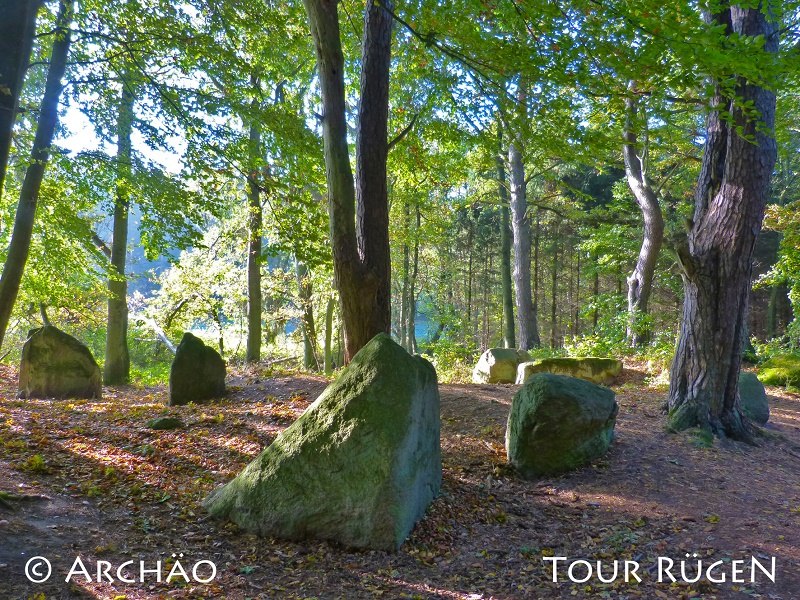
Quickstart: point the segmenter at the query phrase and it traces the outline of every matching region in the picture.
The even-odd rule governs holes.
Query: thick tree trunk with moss
[[[387,129],[392,26],[392,16],[379,3],[368,3],[365,13],[361,68],[360,97],[356,137],[356,175],[354,180],[349,156],[344,81],[345,67],[341,44],[337,3],[333,0],[304,0],[311,32],[315,45],[323,108],[322,124],[335,281],[340,297],[345,339],[345,353],[347,361],[376,334],[390,331],[391,314],[390,263],[388,228],[389,218],[386,170],[388,151]]]
[[[72,4],[68,2],[60,2],[57,24],[48,72],[29,164],[21,189],[11,238],[0,280],[0,348],[3,342],[29,253],[40,189],[58,121],[58,106],[62,88],[61,81],[65,73],[71,38]]]
[[[11,145],[13,128],[24,78],[31,54],[35,30],[36,17],[41,0],[0,0],[0,14],[3,18],[0,22],[0,196],[2,192]]]
[[[675,358],[672,366],[669,396],[669,422],[672,429],[680,430],[696,426],[740,440],[752,441],[752,427],[739,408],[738,383],[742,351],[746,338],[746,324],[754,245],[760,230],[777,152],[773,133],[776,100],[774,92],[740,80],[734,90],[741,103],[751,103],[760,115],[758,123],[718,89],[712,105],[722,107],[731,114],[729,121],[718,111],[712,111],[707,120],[707,134],[702,167],[696,190],[693,222],[686,244],[678,250],[683,270],[685,297],[682,324]],[[713,17],[714,23],[726,25],[728,33],[749,37],[764,35],[767,51],[776,52],[778,44],[775,24],[768,21],[758,8],[735,8],[725,8]]]
[[[108,303],[105,357],[103,379],[105,384],[112,385],[122,384],[129,381],[130,373],[130,359],[127,336],[128,322],[126,264],[132,163],[131,135],[134,116],[135,91],[127,72],[123,77],[122,89],[120,96],[117,119],[117,144],[116,167],[117,175],[113,216],[113,228],[110,259],[111,271],[108,283],[109,298]]]

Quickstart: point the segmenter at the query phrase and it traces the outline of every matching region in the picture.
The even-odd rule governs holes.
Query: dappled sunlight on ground
[[[231,525],[209,520],[199,503],[214,487],[229,480],[306,409],[326,386],[324,377],[264,377],[255,369],[233,374],[229,396],[204,406],[166,407],[166,388],[109,387],[102,401],[15,400],[15,372],[0,369],[0,488],[32,498],[19,501],[15,512],[0,512],[8,542],[0,554],[0,583],[12,572],[16,596],[64,592],[63,583],[33,589],[19,575],[26,555],[52,553],[56,568],[65,569],[78,552],[86,561],[169,560],[173,551],[216,562],[219,575],[212,584],[78,582],[71,593],[88,598],[206,597],[240,599],[252,597],[441,598],[744,598],[759,594],[772,600],[793,600],[800,585],[800,428],[800,396],[770,387],[773,418],[760,448],[720,441],[704,448],[689,434],[672,435],[664,431],[664,387],[647,388],[645,372],[626,368],[616,388],[620,407],[615,440],[607,455],[591,465],[564,476],[525,482],[505,463],[505,423],[517,385],[441,385],[443,489],[399,553],[355,552],[320,542],[295,543],[257,538]],[[779,557],[779,582],[740,586],[703,584],[657,585],[650,570],[657,556],[681,557],[686,552],[700,552],[704,558],[730,560],[758,555]],[[554,582],[541,557],[553,555],[594,560],[638,560],[646,576],[642,585]],[[187,427],[171,431],[151,431],[144,426],[149,419],[163,415],[178,416]]]

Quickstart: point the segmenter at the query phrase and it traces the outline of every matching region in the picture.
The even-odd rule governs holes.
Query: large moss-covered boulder
[[[88,347],[72,336],[51,325],[31,330],[23,347],[19,372],[19,398],[47,397],[58,398],[100,398],[102,394],[102,380],[100,370]]]
[[[566,375],[605,385],[611,384],[621,372],[623,367],[622,362],[616,359],[592,357],[574,358],[560,357],[562,358],[550,358],[521,363],[518,367],[516,378],[516,384],[523,384],[531,375],[542,372]]]
[[[225,392],[226,365],[219,353],[212,348],[207,346],[198,338],[187,331],[176,350],[176,354],[171,367],[169,382],[169,405],[184,405],[190,402],[198,403],[206,400],[223,396]]]
[[[243,528],[261,535],[290,539],[316,538],[334,541],[349,547],[396,551],[441,488],[441,468],[439,398],[435,369],[423,358],[409,354],[386,334],[379,334],[357,353],[336,381],[329,386],[309,408],[231,482],[211,494],[203,503],[213,516],[230,519]]]
[[[523,477],[532,478],[559,474],[579,467],[604,454],[611,443],[618,409],[614,394],[611,390],[580,379],[559,375],[542,373],[532,376],[517,393],[513,400],[506,431],[506,450],[509,461]]]
[[[770,413],[768,400],[765,388],[754,373],[746,372],[742,372],[739,376],[738,388],[740,399],[740,406],[745,415],[753,421],[762,425],[767,423]]]
[[[505,383],[515,383],[517,367],[521,362],[529,360],[530,356],[525,351],[508,348],[490,348],[483,353],[473,370],[472,378],[473,382],[482,384]]]

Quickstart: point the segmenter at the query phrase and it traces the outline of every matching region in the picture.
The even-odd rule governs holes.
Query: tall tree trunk
[[[322,123],[335,280],[340,296],[347,361],[376,334],[390,331],[391,311],[390,261],[388,228],[389,218],[386,173],[388,150],[387,128],[392,26],[392,17],[380,4],[369,2],[365,11],[361,66],[360,97],[356,138],[356,176],[354,181],[349,157],[344,80],[345,65],[341,45],[337,2],[330,0],[303,0],[316,50],[324,117]],[[392,3],[387,0],[382,3],[391,9]]]
[[[123,76],[117,119],[117,175],[113,216],[113,236],[111,246],[111,272],[108,282],[109,297],[108,301],[105,358],[103,378],[105,384],[115,385],[129,382],[130,373],[130,358],[127,339],[128,321],[126,265],[132,163],[131,135],[134,117],[134,107],[136,92],[127,69]]]
[[[556,348],[558,342],[557,327],[557,293],[558,289],[557,285],[558,279],[558,243],[559,227],[556,223],[553,241],[553,258],[551,278],[551,325],[550,348]]]
[[[648,304],[652,289],[652,284],[659,251],[662,245],[664,232],[664,220],[657,196],[648,179],[646,165],[647,143],[640,144],[636,130],[638,100],[630,96],[626,101],[626,116],[623,151],[626,175],[629,186],[642,214],[644,223],[643,241],[634,271],[627,279],[628,289],[628,313],[627,336],[628,342],[634,346],[640,346],[649,342],[651,335],[650,328],[641,322],[641,316],[648,314]],[[636,85],[632,82],[629,87],[633,91]]]
[[[722,108],[731,116],[729,121],[716,109],[707,118],[707,133],[702,166],[695,194],[695,211],[687,242],[678,252],[683,271],[685,297],[681,330],[671,372],[669,396],[669,424],[675,431],[696,426],[740,440],[752,441],[752,426],[739,410],[738,381],[742,351],[746,335],[746,322],[754,245],[761,226],[777,151],[773,134],[776,98],[773,92],[739,79],[734,95],[740,100],[736,104],[718,87],[712,106]],[[724,7],[710,18],[712,24],[725,26],[728,35],[735,34],[748,37],[764,36],[767,51],[776,52],[778,47],[776,27],[759,8]],[[760,114],[757,122],[742,105],[752,105]]]
[[[467,241],[468,261],[467,286],[466,291],[466,301],[467,305],[466,310],[466,322],[468,327],[472,327],[472,299],[473,277],[473,273],[474,227],[472,217],[472,210],[468,208],[468,232]]]
[[[58,120],[58,106],[62,88],[61,81],[65,72],[71,39],[72,2],[62,0],[59,9],[53,47],[30,160],[22,186],[10,243],[0,279],[0,348],[3,342],[29,253],[40,187],[42,182]]]
[[[531,279],[531,237],[530,222],[527,212],[527,201],[526,186],[522,156],[517,144],[513,141],[509,146],[508,154],[511,196],[510,203],[514,251],[514,277],[518,326],[519,330],[518,347],[524,350],[540,347],[537,317],[532,300]]]
[[[500,266],[503,309],[503,331],[504,347],[509,348],[516,348],[514,309],[514,298],[513,294],[511,257],[512,235],[510,225],[510,212],[506,173],[504,162],[500,154],[502,150],[502,141],[501,134],[499,134],[499,151],[496,159],[501,218],[500,228],[501,246]]]
[[[403,264],[400,311],[399,320],[399,331],[400,345],[407,349],[408,346],[408,331],[409,293],[410,261],[411,260],[409,244],[410,226],[410,207],[407,198],[403,200]]]
[[[247,315],[248,325],[247,329],[246,362],[258,362],[261,356],[262,318],[261,264],[263,211],[261,203],[258,170],[258,166],[261,154],[261,128],[257,120],[253,118],[249,128],[249,142],[248,151],[249,167],[247,180],[248,190],[248,243],[247,266]],[[255,88],[259,83],[257,77],[253,76],[251,82]]]
[[[313,311],[313,304],[312,300],[313,290],[306,265],[298,260],[296,260],[296,275],[298,284],[300,304],[302,312],[301,321],[301,328],[303,336],[304,346],[304,366],[308,369],[318,370],[318,363],[316,357],[316,332]]]
[[[574,304],[574,317],[573,334],[576,336],[580,335],[580,297],[581,275],[581,257],[580,250],[576,250],[575,254],[576,258],[576,274]]]
[[[12,138],[12,134],[20,95],[32,49],[37,14],[41,0],[0,0],[0,15],[4,15],[0,23],[0,91],[0,154],[0,196],[2,196],[3,185],[6,173]]]
[[[335,306],[335,301],[333,297],[329,297],[327,303],[325,317],[325,331],[324,354],[324,371],[327,376],[333,371],[332,335],[333,331],[333,318]]]
[[[595,254],[592,258],[592,264],[594,265],[593,284],[593,301],[594,305],[593,316],[593,333],[597,333],[597,329],[599,318],[599,296],[600,282],[599,271],[597,267],[597,258]]]
[[[418,349],[416,337],[416,305],[417,301],[416,292],[416,284],[419,268],[419,241],[421,218],[419,203],[415,203],[416,225],[414,236],[414,244],[413,255],[409,280],[409,302],[407,330],[408,341],[407,350],[411,353],[416,353]]]

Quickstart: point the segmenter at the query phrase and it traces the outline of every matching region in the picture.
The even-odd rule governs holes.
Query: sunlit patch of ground
[[[762,446],[755,448],[720,442],[704,448],[689,434],[674,435],[664,432],[664,386],[648,387],[648,376],[636,365],[628,365],[616,387],[620,408],[616,439],[607,455],[590,466],[563,477],[524,482],[506,465],[503,444],[506,418],[517,386],[440,385],[442,404],[443,491],[399,553],[353,552],[320,542],[292,543],[260,538],[207,518],[198,502],[216,486],[229,480],[317,397],[327,383],[320,377],[264,377],[252,368],[231,377],[231,393],[224,400],[203,406],[165,407],[166,389],[108,388],[102,402],[16,400],[16,371],[0,366],[0,490],[14,493],[13,510],[0,503],[0,598],[27,598],[41,592],[48,598],[373,598],[736,598],[755,597],[790,600],[800,596],[800,396],[771,388],[772,420]],[[175,564],[171,555],[183,552],[188,565],[199,559],[214,560],[219,574],[212,584],[88,582],[79,577],[69,586],[62,579],[78,554],[88,565],[102,559],[116,565],[129,560]],[[750,585],[657,584],[654,567],[657,556],[680,558],[695,552],[705,561],[777,556],[778,580],[774,585],[762,578]],[[554,555],[593,560],[635,560],[641,564],[642,583],[554,582],[541,557]],[[50,557],[60,577],[39,586],[28,583],[22,570],[27,558],[37,554]],[[143,426],[149,419],[167,414],[180,417],[187,427],[172,431],[152,431]]]

